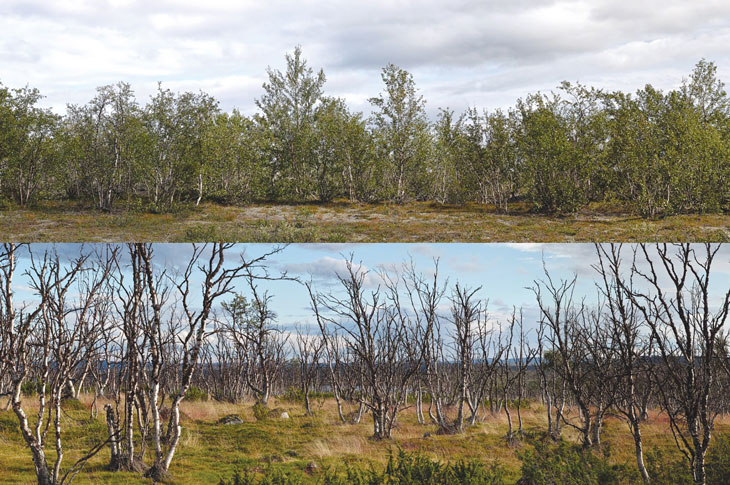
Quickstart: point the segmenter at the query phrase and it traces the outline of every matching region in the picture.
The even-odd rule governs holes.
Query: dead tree
[[[599,302],[595,307],[585,309],[580,320],[579,327],[576,337],[585,353],[584,365],[587,374],[594,377],[586,382],[587,393],[592,409],[591,437],[593,446],[600,446],[604,415],[614,406],[617,393],[617,388],[620,384],[618,377],[621,371],[617,366],[614,347],[616,343],[613,338],[613,333],[604,318],[603,302]]]
[[[361,387],[361,402],[373,415],[373,438],[378,439],[390,438],[397,423],[398,412],[405,406],[405,395],[412,378],[422,362],[422,348],[414,337],[415,333],[412,323],[401,307],[396,281],[383,272],[378,274],[386,289],[379,285],[371,291],[366,290],[366,279],[369,273],[360,265],[356,266],[350,257],[346,262],[347,273],[336,275],[345,295],[341,297],[334,293],[313,293],[314,307],[317,319],[326,327],[332,327],[336,332],[327,329],[327,333],[339,333],[354,360],[350,365],[359,372],[358,380]]]
[[[634,291],[632,278],[624,282],[622,288],[622,245],[595,245],[599,261],[594,267],[599,275],[598,289],[606,303],[603,319],[606,325],[611,348],[611,357],[614,362],[613,378],[617,381],[614,406],[625,418],[634,441],[637,466],[644,482],[649,484],[650,478],[644,462],[642,432],[642,414],[645,408],[642,402],[642,397],[637,388],[641,376],[646,374],[644,362],[650,357],[649,344],[646,337],[642,332],[644,328],[637,308],[630,299]]]
[[[582,304],[576,305],[574,301],[574,291],[577,277],[556,284],[545,269],[545,280],[536,282],[532,289],[536,297],[540,313],[541,324],[549,328],[549,332],[543,333],[550,343],[553,360],[552,364],[555,371],[565,383],[580,412],[580,424],[576,425],[562,413],[561,418],[565,424],[574,428],[582,434],[583,447],[590,447],[593,443],[591,432],[591,413],[590,409],[591,399],[589,384],[594,377],[587,364],[588,354],[581,340],[580,320],[585,318],[585,309]]]
[[[546,412],[548,424],[548,435],[554,440],[558,440],[562,432],[563,415],[566,403],[566,384],[556,371],[556,365],[559,358],[554,350],[545,348],[545,344],[553,340],[549,325],[547,325],[545,320],[541,318],[537,331],[538,356],[536,361],[536,365],[546,406]],[[556,414],[553,418],[553,409]]]
[[[730,307],[730,290],[725,291],[718,303],[713,303],[710,284],[712,266],[720,245],[704,244],[700,249],[687,244],[649,246],[642,244],[633,257],[630,279],[619,278],[620,288],[638,308],[650,331],[661,365],[652,365],[652,377],[663,384],[657,386],[660,403],[667,414],[676,446],[684,456],[695,483],[706,484],[705,458],[718,408],[714,405],[718,397],[719,386],[715,386],[720,370],[719,355],[724,355],[725,349],[718,348]],[[643,282],[649,289],[643,290],[631,285],[631,279]]]
[[[506,438],[510,442],[523,433],[521,409],[524,389],[523,385],[526,373],[536,354],[536,350],[529,346],[523,322],[522,311],[515,308],[510,319],[508,329],[505,338],[503,357],[500,361],[498,372],[500,376],[503,406],[508,422],[508,430]],[[518,424],[518,429],[515,434],[512,417],[510,410],[510,403],[513,399],[516,405]]]
[[[473,289],[462,287],[457,283],[451,297],[451,322],[455,331],[454,337],[455,361],[458,368],[458,412],[454,428],[459,432],[464,432],[464,408],[469,400],[469,393],[473,379],[474,352],[477,335],[473,328],[481,314],[481,309],[474,297],[480,288]]]
[[[476,334],[475,339],[474,362],[472,366],[471,379],[468,385],[469,390],[466,401],[470,409],[469,425],[475,425],[478,415],[479,409],[495,379],[500,361],[506,349],[502,340],[501,328],[498,328],[496,334],[492,326],[493,322],[489,314],[487,301],[485,302],[481,311],[476,314],[477,318],[473,325]]]
[[[214,399],[234,403],[241,401],[247,395],[249,390],[245,380],[245,367],[247,358],[241,348],[229,339],[227,335],[225,322],[216,321],[214,334],[208,339],[203,358],[205,370],[207,376],[206,385]]]
[[[231,244],[216,243],[212,245],[193,246],[193,253],[180,277],[170,277],[170,281],[176,291],[180,311],[179,316],[182,322],[182,330],[176,334],[175,348],[180,355],[175,364],[173,373],[176,377],[176,391],[172,393],[165,433],[153,427],[153,442],[155,450],[154,462],[145,475],[159,481],[168,475],[169,467],[177,449],[181,433],[180,414],[179,407],[190,387],[193,375],[198,367],[205,340],[209,333],[209,326],[215,303],[233,291],[233,283],[239,278],[245,276],[251,280],[255,278],[269,278],[264,263],[268,257],[281,251],[280,247],[275,248],[269,252],[251,259],[242,254],[240,260],[228,267],[225,263],[225,254],[234,246]],[[155,286],[150,246],[138,245],[141,255],[150,303],[153,309],[153,325],[158,327],[163,325],[163,320],[155,316],[160,300],[153,297]],[[200,294],[194,298],[191,288],[194,283],[194,272],[203,280],[200,286]],[[160,383],[153,374],[150,379],[150,386],[159,386]],[[164,352],[160,358],[166,358]],[[150,405],[155,405],[153,400]]]
[[[446,383],[441,368],[445,364],[444,343],[441,332],[441,317],[439,313],[439,305],[446,291],[447,283],[439,283],[439,259],[434,259],[434,272],[430,278],[417,272],[413,261],[403,266],[405,289],[409,299],[418,339],[423,342],[424,350],[424,361],[416,380],[416,406],[418,423],[424,424],[422,396],[424,383],[430,394],[429,417],[441,430],[448,430],[452,427],[448,422],[443,410],[443,397],[446,392],[444,388]]]
[[[310,403],[310,396],[312,388],[318,375],[320,359],[324,346],[323,338],[319,335],[312,335],[304,332],[302,328],[298,328],[296,336],[297,364],[299,375],[300,388],[303,396],[306,414],[311,417],[313,415]]]
[[[225,303],[223,307],[226,313],[226,333],[238,347],[244,357],[244,374],[247,386],[254,394],[258,402],[266,406],[271,395],[273,383],[281,371],[286,357],[287,339],[275,325],[276,313],[271,309],[270,302],[272,297],[267,292],[259,293],[252,276],[248,281],[251,296],[250,300],[240,294],[235,297],[231,303]]]
[[[113,249],[92,259],[84,254],[64,265],[56,253],[47,252],[40,258],[35,257],[28,247],[32,265],[25,274],[39,302],[34,308],[14,307],[12,283],[16,266],[17,247],[7,243],[0,254],[0,269],[2,281],[0,295],[3,299],[2,327],[3,337],[2,360],[10,375],[12,408],[17,417],[22,437],[31,451],[38,483],[42,485],[70,483],[91,457],[105,446],[106,442],[99,443],[62,473],[64,454],[62,435],[63,394],[72,375],[83,363],[87,337],[95,333],[99,322],[94,316],[93,308],[97,304],[100,291],[109,274],[115,254]],[[32,367],[38,379],[38,409],[35,424],[31,427],[21,399],[21,387]],[[45,449],[47,436],[51,428],[55,450],[55,459],[52,465],[47,461]]]

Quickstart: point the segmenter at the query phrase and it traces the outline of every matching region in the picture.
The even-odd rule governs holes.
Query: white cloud
[[[287,273],[304,277],[304,278],[311,277],[315,282],[326,285],[334,285],[339,278],[348,278],[348,262],[344,257],[336,258],[325,256],[314,261],[303,263],[290,263],[285,265],[284,268]],[[371,271],[368,267],[357,260],[353,260],[352,265],[353,272],[359,272],[366,273],[364,283],[365,287],[377,287],[382,281],[376,271]]]
[[[460,110],[467,106],[506,107],[529,91],[553,89],[561,80],[576,80],[613,89],[634,90],[649,82],[663,88],[676,86],[702,56],[718,62],[721,77],[730,73],[730,53],[726,48],[730,35],[730,3],[714,0],[687,1],[529,0],[392,1],[348,2],[321,0],[255,2],[167,0],[151,2],[132,0],[84,1],[6,0],[0,6],[0,81],[11,86],[32,85],[48,96],[46,103],[61,111],[66,102],[82,103],[90,99],[96,86],[123,80],[133,83],[141,100],[145,100],[159,79],[178,89],[203,89],[220,99],[223,109],[235,107],[251,113],[268,65],[283,68],[283,54],[300,43],[311,66],[324,68],[328,78],[327,93],[346,97],[354,109],[369,110],[367,98],[380,92],[379,68],[391,61],[412,71],[432,113],[440,106]]]

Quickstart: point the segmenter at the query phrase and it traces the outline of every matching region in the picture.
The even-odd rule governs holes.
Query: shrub
[[[689,485],[693,483],[692,477],[688,470],[686,462],[682,459],[673,459],[665,454],[661,448],[654,446],[647,450],[645,454],[645,463],[649,476],[653,483],[672,483],[678,485]]]
[[[367,480],[358,480],[358,483],[395,484],[402,485],[432,484],[493,485],[504,483],[504,471],[498,464],[494,463],[488,466],[477,462],[468,462],[461,460],[453,464],[442,464],[422,454],[416,453],[408,453],[400,450],[395,458],[391,452],[385,471],[381,474],[373,472],[365,473],[360,472],[359,477],[370,475]]]
[[[189,227],[185,231],[183,242],[191,241],[189,242],[208,241],[217,241],[222,239],[221,235],[220,235],[216,226],[212,224],[197,224]]]
[[[730,433],[718,433],[713,436],[707,455],[706,462],[707,481],[708,485],[717,485],[730,483]]]
[[[195,386],[191,386],[187,391],[185,395],[185,399],[189,401],[208,401],[208,392]]]
[[[261,402],[256,402],[252,408],[254,416],[257,421],[263,421],[268,419],[268,411],[266,407]]]
[[[298,404],[302,404],[304,401],[304,393],[301,389],[296,387],[290,386],[286,390],[283,396],[282,395],[282,400],[285,401]]]
[[[40,392],[40,388],[41,384],[38,379],[30,379],[22,382],[21,387],[21,392],[24,396],[31,397],[35,395]]]
[[[573,445],[561,440],[555,447],[544,441],[535,441],[533,450],[529,450],[519,454],[522,461],[520,485],[541,485],[564,484],[586,485],[590,484],[601,485],[630,483],[636,480],[626,466],[609,463],[608,456],[599,456],[588,450],[584,450],[578,445]]]
[[[64,410],[69,411],[73,410],[78,411],[84,411],[88,408],[78,399],[71,397],[69,397],[62,400]]]
[[[504,470],[497,464],[486,465],[481,463],[461,461],[451,464],[441,464],[420,453],[407,453],[400,450],[397,454],[391,454],[384,470],[378,471],[373,468],[347,468],[345,474],[340,474],[324,468],[318,482],[324,485],[482,485],[497,485],[505,483]],[[221,479],[218,485],[298,485],[302,483],[301,478],[270,467],[260,480],[248,470],[236,471],[230,481]]]

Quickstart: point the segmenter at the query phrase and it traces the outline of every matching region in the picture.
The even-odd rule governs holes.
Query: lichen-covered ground
[[[44,203],[30,209],[10,208],[0,210],[0,241],[58,242],[151,241],[181,242],[221,240],[244,242],[555,242],[620,241],[625,242],[648,241],[730,241],[730,214],[676,215],[658,219],[644,219],[633,215],[603,210],[599,207],[589,208],[571,216],[557,217],[534,214],[525,205],[515,204],[509,214],[499,214],[492,207],[473,204],[454,206],[415,202],[400,205],[390,204],[352,204],[345,201],[327,204],[284,205],[280,204],[256,204],[245,206],[223,206],[211,204],[185,208],[174,213],[158,214],[122,210],[106,213],[68,203]]]

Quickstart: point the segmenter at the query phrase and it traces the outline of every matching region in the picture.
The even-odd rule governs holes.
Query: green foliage
[[[596,484],[621,484],[635,481],[632,473],[626,466],[611,464],[606,456],[600,456],[589,450],[585,450],[580,447],[561,440],[557,445],[553,445],[547,440],[534,441],[534,449],[518,453],[522,461],[520,484],[528,485],[573,484],[577,485]]]
[[[653,483],[671,483],[677,485],[690,485],[694,483],[686,463],[683,459],[671,456],[665,453],[661,448],[655,447],[650,447],[645,454],[645,465],[650,478]],[[707,482],[710,483],[727,483],[725,482]]]
[[[201,401],[207,401],[209,396],[207,391],[191,385],[185,394],[185,400],[194,402]]]
[[[442,204],[484,203],[506,213],[511,202],[528,201],[535,212],[562,215],[576,212],[595,202],[650,218],[685,213],[718,213],[730,210],[730,100],[714,64],[702,59],[680,88],[665,92],[648,85],[634,93],[608,92],[564,81],[553,94],[529,94],[510,110],[487,112],[471,108],[460,115],[446,108],[431,122],[411,73],[391,63],[382,70],[383,92],[369,99],[374,111],[368,120],[349,109],[344,100],[325,96],[325,74],[308,66],[299,46],[286,56],[286,70],[269,69],[255,116],[221,112],[216,98],[202,92],[174,93],[161,85],[146,105],[139,104],[129,83],[98,87],[96,94],[87,104],[69,106],[63,118],[38,106],[43,96],[34,88],[11,89],[0,85],[0,199],[24,207],[45,200],[67,199],[111,213],[120,209],[166,213],[206,201],[229,205],[266,201],[300,203],[333,201],[343,197],[358,202],[426,200]],[[316,238],[311,228],[271,220],[279,242]],[[205,227],[192,226],[184,240],[220,239],[220,235]],[[249,240],[266,239],[255,232]]]
[[[504,483],[504,473],[501,467],[495,463],[489,466],[474,462],[459,461],[453,464],[442,464],[433,460],[422,454],[416,453],[408,453],[400,450],[395,456],[391,453],[384,472],[380,473],[373,471],[348,471],[348,479],[352,483],[413,485],[420,484],[475,484],[494,485]]]
[[[185,234],[185,240],[194,242],[203,241],[219,241],[221,238],[216,226],[208,224],[196,224],[186,229]]]
[[[346,467],[344,474],[325,468],[316,482],[325,485],[449,485],[496,485],[506,483],[504,470],[496,463],[489,465],[461,460],[453,464],[443,464],[433,460],[420,453],[409,453],[399,450],[398,455],[390,454],[385,470]],[[240,471],[236,470],[230,480],[221,479],[218,485],[297,485],[303,483],[302,479],[293,473],[287,474],[273,467],[267,470],[260,479],[249,470]]]
[[[291,403],[302,404],[304,403],[304,392],[301,388],[297,387],[289,386],[286,390],[281,398],[283,400]]]
[[[271,468],[267,469],[263,476],[259,477],[246,468],[243,472],[236,470],[230,480],[221,479],[218,485],[300,485],[304,483],[300,477],[292,476],[292,474],[287,474],[277,468]],[[323,481],[327,484],[339,485],[342,481]]]
[[[60,159],[60,150],[58,134],[61,118],[47,109],[38,108],[37,104],[42,98],[38,90],[26,87],[19,89],[10,90],[0,85],[0,187],[16,202],[21,206],[31,204],[40,196],[58,197],[55,179]]]
[[[423,198],[430,178],[425,165],[430,149],[430,136],[423,97],[417,94],[415,82],[409,72],[393,64],[389,64],[382,71],[381,76],[386,90],[377,97],[370,98],[370,102],[375,109],[371,122],[373,127],[382,186],[382,197],[399,202],[403,201],[409,197]]]
[[[22,382],[21,387],[21,393],[25,396],[32,397],[39,393],[41,389],[41,384],[40,380],[36,379],[27,379]]]
[[[263,86],[265,94],[255,102],[261,111],[256,120],[260,127],[267,132],[264,148],[268,155],[268,197],[273,198],[281,198],[297,200],[307,200],[313,194],[315,181],[309,163],[316,158],[316,124],[322,104],[323,87],[327,79],[321,69],[316,75],[302,57],[301,47],[297,46],[292,55],[286,54],[287,69],[285,73],[268,68],[268,81]]]
[[[72,410],[79,411],[84,411],[88,408],[78,399],[71,397],[62,399],[62,403],[63,409],[67,412]]]
[[[254,417],[257,421],[263,421],[268,420],[269,412],[266,406],[259,402],[257,402],[253,405],[252,409]]]
[[[730,483],[730,433],[718,433],[713,435],[709,449],[706,458],[706,463],[707,481],[708,485],[717,485]]]
[[[527,195],[540,212],[563,214],[574,212],[587,203],[588,195],[585,188],[590,168],[581,155],[579,147],[572,138],[572,129],[569,116],[561,116],[560,109],[561,103],[558,97],[550,98],[540,95],[528,96],[526,101],[517,101],[520,119],[517,135],[517,146],[524,162],[522,173],[522,181]]]

